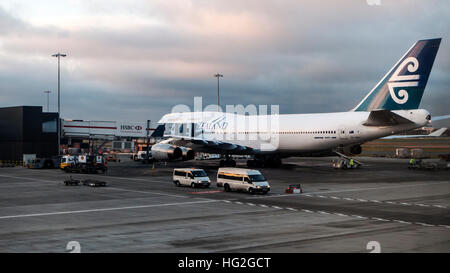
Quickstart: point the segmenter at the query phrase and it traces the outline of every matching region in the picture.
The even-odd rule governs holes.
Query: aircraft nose
[[[431,123],[431,116],[429,112],[425,110],[424,109],[424,114],[425,122],[427,123]]]

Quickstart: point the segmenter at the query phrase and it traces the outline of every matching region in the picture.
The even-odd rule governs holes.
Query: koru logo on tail
[[[412,73],[417,71],[419,66],[418,60],[414,57],[408,57],[400,64],[394,73],[391,77],[388,83],[388,88],[391,96],[394,101],[398,104],[403,104],[407,102],[409,97],[408,92],[404,89],[400,89],[398,92],[398,96],[394,93],[394,88],[401,87],[417,87],[419,83],[418,81],[420,77],[420,74],[406,75],[399,75],[403,68],[407,65],[407,70]]]

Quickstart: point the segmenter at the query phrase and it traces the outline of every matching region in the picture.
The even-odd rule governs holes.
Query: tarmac
[[[108,174],[71,174],[74,179],[94,179],[107,182],[107,187],[65,186],[63,182],[70,176],[58,169],[27,169],[22,167],[0,168],[0,252],[69,252],[74,241],[82,252],[236,252],[240,253],[313,252],[345,252],[366,253],[372,251],[369,242],[375,241],[381,252],[450,252],[450,171],[408,170],[408,160],[381,158],[358,157],[364,164],[360,169],[336,170],[331,167],[332,158],[286,158],[281,168],[268,168],[260,169],[271,185],[271,191],[267,196],[235,192],[228,193],[215,186],[218,160],[161,163],[154,166],[132,161],[123,157],[120,163],[108,163]],[[205,189],[175,186],[172,182],[173,167],[196,167],[205,169],[212,181],[211,187]],[[286,194],[285,189],[291,184],[302,184],[303,194]],[[245,167],[245,161],[238,161],[238,166]]]

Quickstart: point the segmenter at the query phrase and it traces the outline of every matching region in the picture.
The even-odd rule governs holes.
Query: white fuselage
[[[230,143],[253,148],[255,153],[267,153],[296,154],[319,151],[329,150],[333,148],[359,144],[375,139],[424,126],[428,123],[427,117],[429,114],[426,110],[419,109],[415,110],[400,110],[392,112],[413,122],[391,126],[370,126],[364,125],[371,112],[346,112],[311,114],[291,114],[271,116],[261,115],[250,116],[222,113],[226,118],[217,123],[205,123],[201,128],[196,130],[196,137],[204,140]]]

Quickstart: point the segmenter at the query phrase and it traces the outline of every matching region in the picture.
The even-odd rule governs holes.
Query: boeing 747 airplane
[[[244,113],[194,112],[172,113],[164,115],[159,122],[165,125],[164,135],[167,139],[153,146],[151,150],[153,158],[157,160],[188,160],[194,158],[194,152],[205,152],[224,155],[226,159],[221,161],[221,166],[233,166],[237,163],[230,156],[236,154],[252,155],[254,159],[247,161],[248,167],[261,166],[276,166],[281,164],[281,159],[294,156],[318,156],[342,154],[361,154],[361,143],[425,126],[431,121],[430,113],[424,109],[418,109],[441,41],[439,38],[417,41],[383,77],[358,105],[348,112],[309,114],[248,115]]]

